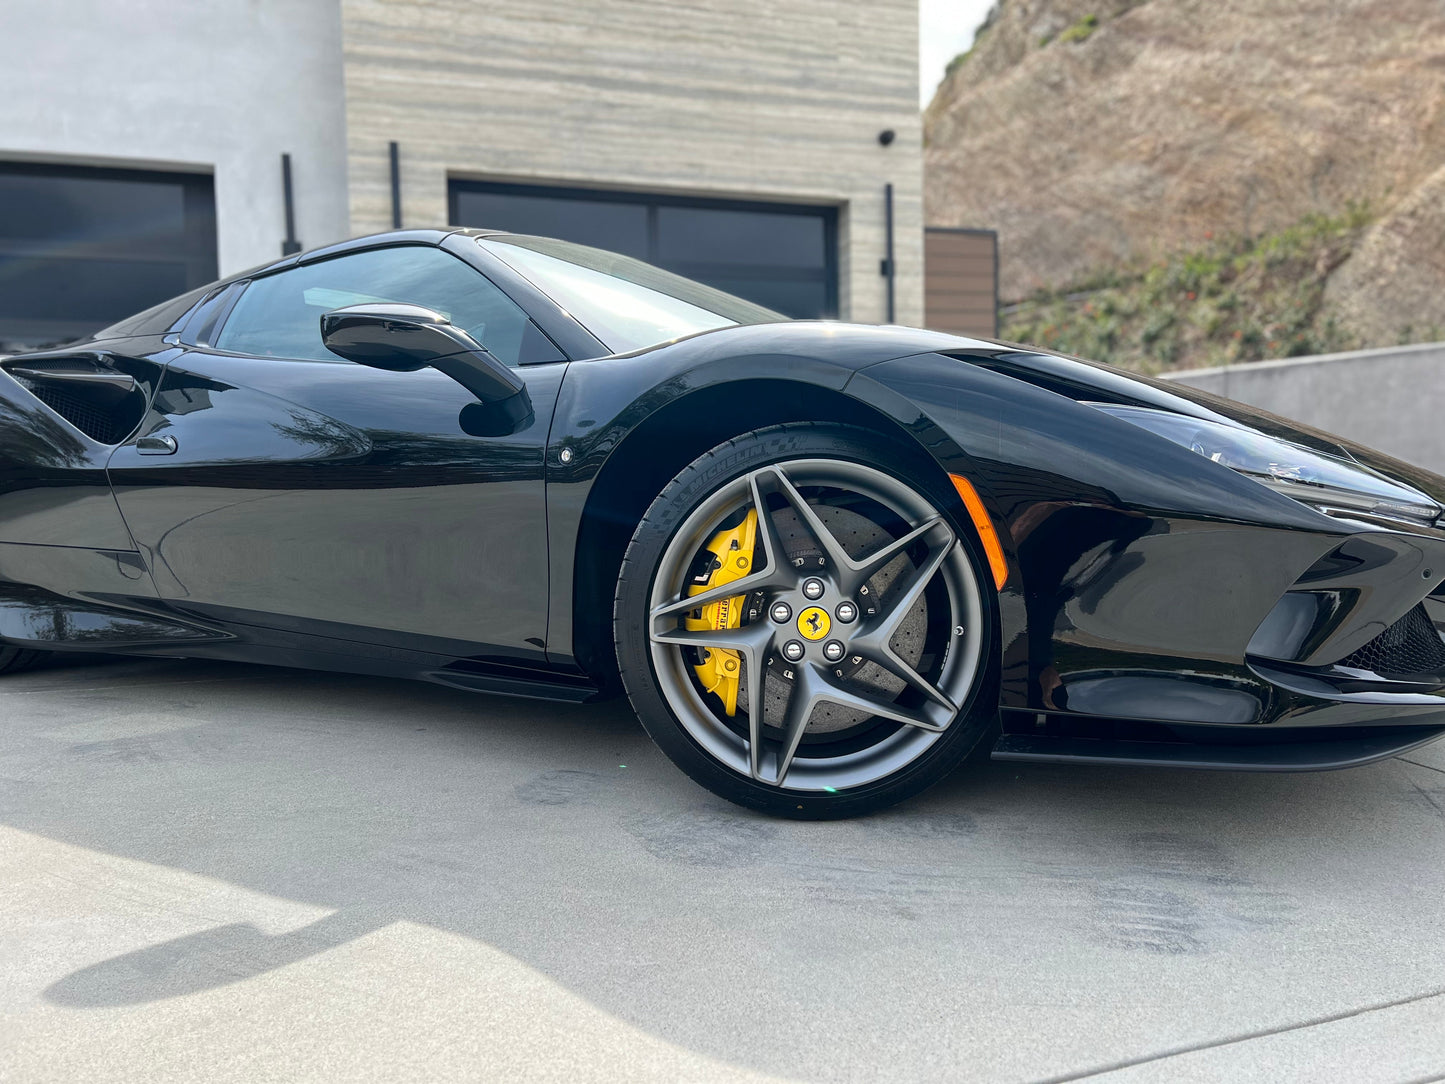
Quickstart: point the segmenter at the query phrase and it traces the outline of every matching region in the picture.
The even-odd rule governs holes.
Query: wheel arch
[[[928,448],[893,417],[844,391],[789,379],[747,379],[710,385],[675,398],[649,414],[620,440],[594,478],[582,514],[575,542],[571,606],[573,654],[578,664],[606,690],[618,690],[611,624],[612,600],[624,552],[641,515],[672,478],[697,457],[726,440],[760,428],[796,421],[858,427],[885,439],[934,475],[940,493],[952,492],[945,470]],[[967,512],[959,499],[953,512],[967,523]]]

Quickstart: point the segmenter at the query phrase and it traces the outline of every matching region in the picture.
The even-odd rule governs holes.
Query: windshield
[[[636,259],[598,249],[547,238],[519,235],[481,237],[478,242],[526,277],[614,353],[625,353],[719,327],[775,322],[789,319],[782,314],[666,271]]]

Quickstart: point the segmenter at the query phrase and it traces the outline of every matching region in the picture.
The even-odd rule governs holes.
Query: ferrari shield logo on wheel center
[[[816,641],[824,638],[830,632],[831,620],[826,611],[819,607],[808,607],[801,612],[798,619],[797,626],[799,633],[808,640]]]

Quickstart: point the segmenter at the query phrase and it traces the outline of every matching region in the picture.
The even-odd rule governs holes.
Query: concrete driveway
[[[1263,776],[973,763],[919,801],[869,820],[830,824],[775,823],[731,807],[697,788],[655,752],[624,704],[555,706],[463,694],[425,685],[208,663],[132,660],[45,669],[0,684],[0,1078],[17,1081],[341,1079],[914,1080],[1421,1080],[1445,1076],[1445,746],[1343,774]]]

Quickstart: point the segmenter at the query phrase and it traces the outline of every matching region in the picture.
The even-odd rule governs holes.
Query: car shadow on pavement
[[[392,917],[367,919],[359,910],[338,911],[304,927],[273,936],[246,922],[219,926],[114,957],[68,975],[45,990],[45,997],[55,1004],[75,1008],[102,1008],[144,1003],[201,992],[248,979],[303,960],[369,934],[393,921]]]

